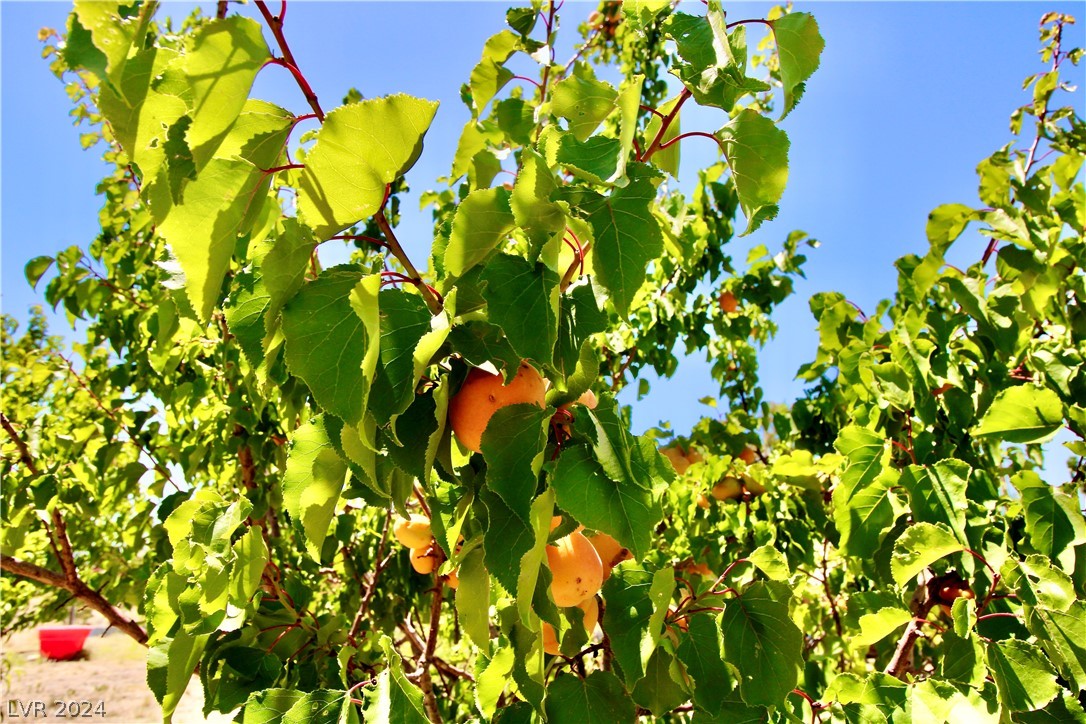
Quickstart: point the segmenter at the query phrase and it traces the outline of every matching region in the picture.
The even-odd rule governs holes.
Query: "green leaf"
[[[715,134],[724,142],[726,160],[731,171],[739,201],[747,221],[747,227],[742,235],[750,234],[765,221],[775,218],[779,210],[778,203],[783,194],[787,182],[789,141],[787,135],[769,119],[753,110],[745,108]]]
[[[147,683],[161,706],[165,724],[169,724],[178,705],[193,676],[193,672],[201,659],[209,638],[209,634],[193,635],[179,629],[172,638],[165,639],[148,649],[147,670]]]
[[[764,583],[754,583],[741,596],[727,601],[719,622],[723,637],[724,660],[738,670],[742,699],[749,704],[779,707],[797,683],[802,659],[803,635],[789,617],[787,604],[772,599]]]
[[[940,659],[941,675],[948,679],[979,688],[983,686],[987,675],[987,668],[985,664],[984,646],[976,633],[970,633],[966,638],[948,632],[944,641],[944,647]]]
[[[297,295],[284,305],[282,313],[283,331],[286,342],[285,357],[291,372],[306,382],[319,406],[352,425],[362,421],[379,353],[378,274],[363,278],[360,271],[352,267],[335,267],[325,271],[315,280],[304,285]]]
[[[1086,690],[1086,639],[1083,635],[1086,630],[1086,601],[1077,600],[1066,612],[1044,608],[1035,608],[1027,609],[1026,616],[1027,627],[1037,638],[1041,646],[1060,670],[1064,678],[1070,682],[1073,690],[1081,691]]]
[[[478,116],[489,102],[514,75],[514,74],[503,66],[513,52],[520,47],[520,38],[508,30],[504,30],[488,38],[485,44],[481,59],[470,74],[469,85],[474,116]]]
[[[615,110],[618,93],[610,83],[596,79],[589,66],[581,65],[575,68],[573,73],[557,83],[552,88],[550,101],[552,112],[559,117],[569,120],[570,129],[577,140],[583,142],[589,138],[603,120]]]
[[[261,26],[256,20],[237,15],[213,20],[201,25],[194,35],[191,48],[181,57],[179,68],[188,84],[191,100],[191,122],[185,137],[199,173],[205,167],[241,113],[248,97],[257,73],[271,56],[263,37]]]
[[[380,642],[388,667],[379,675],[376,691],[367,694],[365,710],[365,721],[396,722],[403,724],[425,724],[429,721],[423,705],[422,692],[419,687],[408,680],[403,670],[403,663],[390,638],[386,635],[381,635]]]
[[[418,379],[415,375],[414,351],[424,336],[431,331],[431,314],[425,302],[418,293],[398,289],[386,289],[379,292],[378,302],[381,336],[380,335],[379,360],[372,388],[370,408],[382,425],[408,408],[415,397],[415,390]]]
[[[437,110],[437,103],[400,94],[342,106],[330,112],[319,130],[316,143],[306,157],[298,194],[298,210],[321,240],[377,212],[384,200],[386,187],[412,167],[422,151],[423,139]]]
[[[607,325],[604,294],[591,280],[570,287],[560,298],[559,321],[554,363],[557,369],[566,377],[570,376],[578,366],[586,342],[592,335],[604,331]],[[595,345],[590,348],[595,355]]]
[[[722,643],[720,630],[714,616],[694,614],[688,618],[688,631],[682,638],[677,653],[679,660],[683,663],[694,682],[693,702],[700,708],[711,713],[719,713],[736,687],[736,683],[721,654]]]
[[[864,650],[887,637],[912,620],[913,616],[910,612],[902,608],[894,607],[885,607],[874,613],[868,613],[859,618],[860,632],[849,637],[849,645]]]
[[[593,266],[601,284],[606,288],[615,307],[622,316],[628,314],[632,301],[644,282],[648,263],[659,256],[663,250],[663,237],[658,223],[651,209],[655,196],[655,187],[648,178],[636,178],[625,187],[617,189],[609,196],[600,198],[584,207],[593,228],[595,243],[591,251]]]
[[[489,625],[490,587],[489,575],[483,562],[483,550],[477,547],[468,552],[461,561],[458,575],[460,583],[456,593],[455,602],[461,626],[472,642],[484,652],[489,650],[490,631]]]
[[[24,274],[28,283],[35,289],[41,278],[56,260],[52,257],[48,256],[38,256],[27,262],[24,268]]]
[[[488,304],[487,314],[491,322],[501,327],[514,349],[522,358],[536,361],[542,364],[551,364],[557,333],[558,275],[540,262],[533,264],[518,256],[500,254],[488,262],[480,277],[485,284],[482,293]]]
[[[248,698],[242,710],[240,724],[281,724],[286,713],[299,701],[304,697],[304,693],[294,689],[273,688],[254,692]]]
[[[445,269],[452,277],[459,277],[488,257],[514,228],[515,220],[510,207],[510,192],[502,187],[478,189],[470,193],[457,207],[444,257]]]
[[[621,5],[623,20],[630,27],[640,32],[644,32],[671,3],[666,0],[625,0]]]
[[[265,203],[269,180],[249,161],[214,158],[207,164],[198,177],[186,186],[183,203],[172,206],[157,230],[170,245],[185,274],[185,287],[189,300],[202,320],[207,320],[218,301],[222,284],[233,254],[237,235],[243,231],[243,221],[252,214],[252,205]]]
[[[548,688],[546,703],[547,721],[553,724],[614,724],[637,721],[634,704],[615,675],[605,671],[595,671],[584,679],[568,674],[557,677]]]
[[[1042,709],[1031,712],[1019,712],[1012,714],[1011,718],[1013,722],[1024,724],[1086,724],[1086,712],[1078,701],[1070,693],[1063,696],[1055,698],[1052,702]]]
[[[1012,476],[1011,483],[1020,491],[1025,515],[1026,531],[1034,548],[1054,561],[1058,560],[1065,552],[1086,541],[1086,523],[1075,499],[1051,487],[1032,471],[1024,471]],[[1065,563],[1064,568],[1070,570]]]
[[[1030,711],[1042,708],[1056,697],[1060,692],[1055,673],[1041,651],[1034,645],[1027,642],[1012,639],[992,642],[987,648],[987,662],[999,692],[1001,704],[1010,711]]]
[[[770,87],[764,82],[746,76],[747,52],[745,29],[740,25],[731,34],[727,33],[724,15],[719,2],[712,2],[704,17],[678,12],[672,14],[664,24],[665,31],[676,43],[681,62],[677,63],[671,72],[682,80],[685,86],[700,105],[717,107],[731,113],[737,101],[744,96],[766,90]]]
[[[549,587],[550,573],[541,574],[546,558],[546,550],[551,521],[554,511],[554,493],[548,489],[532,503],[528,518],[529,525],[534,535],[531,547],[520,559],[516,590],[517,606],[522,624],[533,629],[538,625],[532,611],[534,607],[542,616],[549,611],[552,624],[557,623],[557,615],[546,592]]]
[[[900,586],[904,585],[934,562],[946,556],[963,550],[963,546],[946,526],[941,524],[919,523],[908,528],[895,544],[891,564],[892,573],[895,583]]]
[[[493,719],[496,711],[498,702],[509,681],[515,658],[515,653],[512,647],[506,647],[498,650],[487,664],[484,670],[476,675],[475,700],[477,708],[488,719]],[[500,711],[505,712],[510,707],[505,707]]]
[[[823,697],[823,701],[835,701],[843,705],[858,705],[865,713],[870,712],[869,718],[855,718],[848,721],[877,722],[888,722],[894,720],[895,712],[904,711],[909,690],[906,684],[891,676],[875,671],[862,680],[854,674],[848,673],[840,674],[833,679]]]
[[[531,148],[525,148],[521,151],[520,166],[510,199],[510,205],[516,225],[525,231],[532,240],[535,247],[540,248],[552,235],[565,229],[566,223],[566,214],[560,205],[549,200],[551,195],[557,187],[557,183],[552,172],[541,155]]]
[[[1063,424],[1063,406],[1057,394],[1049,388],[1040,388],[1030,385],[1022,385],[1002,390],[984,414],[979,424],[971,432],[978,437],[993,437],[999,440],[1016,443],[1035,443],[1050,440]]]
[[[872,483],[854,492],[845,504],[837,504],[838,493],[834,491],[834,522],[841,536],[840,548],[846,555],[865,557],[872,555],[881,545],[884,534],[893,524],[895,518],[893,500],[896,475],[888,471]]]
[[[250,527],[232,546],[234,561],[231,573],[231,587],[230,598],[236,607],[244,608],[260,586],[262,576],[268,561],[268,550],[259,527]]]
[[[294,522],[304,533],[307,550],[314,559],[320,560],[321,549],[347,477],[347,465],[337,454],[322,416],[316,416],[296,430],[292,440],[282,484],[284,506]]]
[[[512,594],[516,593],[522,557],[532,548],[535,540],[534,532],[528,521],[512,510],[496,493],[484,488],[480,490],[478,499],[485,505],[487,523],[484,533],[483,551],[486,567],[506,591]]]
[[[652,162],[659,168],[677,178],[679,170],[681,156],[680,152],[681,144],[677,142],[667,145],[681,134],[681,112],[677,112],[661,138],[659,147],[651,156]],[[663,125],[663,118],[659,115],[653,114],[646,125],[645,137],[654,141]],[[661,104],[657,110],[665,117],[671,113],[677,103],[683,96],[679,94]]]
[[[487,466],[486,487],[499,495],[510,509],[525,521],[529,520],[530,510],[536,492],[539,474],[543,461],[543,453],[547,439],[547,426],[551,413],[533,404],[526,403],[510,405],[497,409],[483,433],[481,447]]]
[[[308,692],[291,707],[282,718],[282,724],[355,724],[358,720],[354,707],[345,691],[339,690],[318,690]]]
[[[906,468],[901,477],[901,482],[908,492],[914,521],[921,522],[944,523],[954,532],[958,540],[965,546],[968,542],[966,536],[966,519],[969,507],[967,493],[968,479],[973,469],[961,460],[945,459],[932,466],[921,466],[913,465]]]
[[[84,32],[89,34],[93,49],[84,47],[76,51],[65,46],[62,51],[71,68],[82,65],[96,74],[106,85],[119,83],[131,58],[133,49],[141,47],[150,22],[158,7],[159,2],[148,2],[139,7],[139,13],[131,13],[132,8],[119,2],[103,2],[99,0],[78,0],[74,4],[73,19]]]
[[[608,634],[620,674],[627,685],[631,686],[644,675],[644,666],[656,646],[660,633],[649,626],[655,610],[650,594],[653,582],[653,575],[644,569],[624,565],[613,569],[612,574],[603,585],[602,594],[607,604],[604,610],[602,626]]]
[[[1022,560],[1009,557],[1002,567],[1001,574],[1008,587],[1014,591],[1022,603],[1062,611],[1066,611],[1076,599],[1074,585],[1070,577],[1060,569],[1053,566],[1049,558],[1043,555],[1033,554]]]
[[[676,665],[672,656],[661,646],[654,651],[647,664],[645,676],[636,683],[630,696],[637,705],[651,711],[655,716],[660,717],[680,705],[688,699],[688,695],[676,681],[671,672]]]
[[[894,517],[892,488],[895,482],[893,476],[883,474],[889,461],[889,451],[884,437],[854,424],[842,429],[834,445],[849,461],[833,494],[835,524],[841,535],[841,548],[847,555],[870,556],[880,546],[883,534],[892,525]]]
[[[560,165],[578,177],[596,185],[624,185],[626,158],[623,154],[622,140],[601,135],[593,136],[583,142],[577,140],[572,133],[558,130],[556,126],[549,126],[541,135],[538,145],[549,165]]]
[[[781,18],[771,21],[779,58],[781,81],[784,88],[784,100],[781,119],[788,115],[802,97],[805,87],[805,82],[819,67],[821,53],[825,45],[814,17],[806,13],[789,12]]]
[[[929,213],[926,225],[926,235],[930,244],[932,253],[942,256],[949,247],[961,234],[969,222],[978,218],[976,213],[971,207],[954,203],[941,205]]]
[[[757,548],[745,557],[772,581],[787,581],[791,574],[789,568],[788,562],[785,555],[768,543]]]
[[[651,532],[662,517],[662,510],[651,492],[628,481],[618,482],[609,477],[594,457],[590,449],[582,445],[567,445],[562,451],[551,481],[560,507],[568,512],[579,522],[590,528],[605,532],[631,551],[639,561],[646,555],[651,545]]]

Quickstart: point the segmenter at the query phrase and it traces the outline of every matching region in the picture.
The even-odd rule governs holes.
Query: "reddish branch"
[[[660,150],[663,139],[671,125],[677,116],[682,106],[692,94],[688,89],[684,87],[671,110],[662,119],[660,128],[652,141],[638,160],[647,161],[656,151]]]
[[[325,114],[315,93],[296,62],[283,31],[283,26],[287,5],[285,0],[281,4],[280,14],[276,16],[272,14],[264,0],[256,0],[255,4],[267,23],[282,53],[282,58],[272,59],[269,63],[283,66],[291,72],[318,120],[323,123],[325,118]],[[397,239],[384,213],[384,203],[373,218],[387,240],[387,247],[404,268],[411,278],[418,281],[421,294],[433,314],[438,314],[442,307],[442,301],[432,288],[422,284],[421,276],[410,260]],[[386,189],[386,201],[389,194]]]
[[[51,544],[63,572],[59,574],[48,569],[4,555],[0,555],[0,570],[8,572],[30,580],[67,591],[104,616],[112,625],[142,644],[147,644],[147,635],[139,625],[120,614],[99,592],[92,589],[80,579],[63,517],[58,509],[54,508],[50,513],[52,526],[47,526]],[[0,424],[18,449],[20,459],[32,475],[40,475],[39,470],[25,442],[14,428],[7,416],[0,412]]]
[[[936,603],[930,588],[926,587],[925,598],[918,606],[913,619],[909,623],[898,644],[890,661],[885,669],[885,673],[904,680],[904,675],[911,667],[914,647],[917,640],[921,635],[921,628],[932,608]]]

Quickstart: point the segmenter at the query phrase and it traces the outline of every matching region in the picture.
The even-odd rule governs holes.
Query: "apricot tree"
[[[305,7],[217,4],[217,16],[165,21],[156,4],[77,1],[63,35],[45,35],[47,54],[113,172],[102,183],[101,234],[89,244],[29,262],[26,277],[88,335],[69,352],[36,314],[22,336],[11,318],[3,322],[3,627],[46,621],[73,596],[148,647],[148,682],[168,720],[197,671],[207,711],[235,712],[240,722],[487,721],[625,722],[648,716],[677,721],[1082,721],[1086,677],[1086,523],[1081,510],[1086,425],[1083,129],[1059,73],[1082,57],[1063,37],[1073,19],[1050,13],[1041,20],[1044,71],[1029,77],[1030,100],[1012,115],[1013,141],[980,164],[979,206],[942,205],[928,217],[926,254],[899,259],[899,289],[869,317],[834,292],[810,300],[822,338],[800,373],[809,391],[790,407],[767,402],[757,380],[757,353],[813,242],[793,231],[776,250],[757,248],[739,271],[728,242],[774,220],[788,175],[788,126],[824,48],[814,16],[778,8],[761,18],[733,17],[715,0],[692,12],[662,0],[605,1],[590,13],[572,58],[554,57],[562,4],[537,0],[508,12],[461,92],[471,116],[453,150],[449,175],[423,197],[435,220],[429,259],[412,261],[396,234],[404,177],[420,156],[437,104],[402,94],[371,98],[352,90],[338,107],[319,97],[289,46],[290,25],[305,22]],[[722,411],[678,437],[662,429],[635,436],[615,394],[650,370],[673,376],[682,346],[712,360]],[[300,90],[293,110],[249,96],[260,72],[288,72]],[[971,223],[991,241],[967,270],[947,265],[945,254]],[[703,143],[716,155],[689,190],[677,188],[681,147]],[[1047,444],[1063,429],[1073,456],[1069,478],[1043,467]],[[683,108],[713,108],[718,128],[681,128]],[[323,268],[319,247],[350,244],[352,263]],[[537,64],[536,78],[515,75],[511,62]]]

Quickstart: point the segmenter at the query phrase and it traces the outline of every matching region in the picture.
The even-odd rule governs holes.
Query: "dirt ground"
[[[39,656],[37,631],[20,632],[0,644],[6,674],[0,682],[0,720],[6,724],[18,722],[114,722],[120,724],[154,724],[162,721],[160,708],[146,684],[145,649],[124,634],[111,632],[104,636],[93,633],[88,637],[82,657],[78,660],[52,661]],[[194,724],[205,721],[202,712],[202,689],[198,678],[193,678],[172,720],[178,724]],[[57,717],[57,702],[90,702],[74,705],[69,716]],[[26,707],[37,701],[45,702],[44,715],[31,713]],[[232,721],[231,717],[214,713],[206,721],[221,724]],[[102,625],[92,621],[89,625]]]

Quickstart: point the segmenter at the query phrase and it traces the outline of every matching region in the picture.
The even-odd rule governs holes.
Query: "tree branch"
[[[139,625],[123,616],[99,593],[88,586],[77,577],[73,581],[67,576],[33,564],[21,561],[7,555],[0,555],[0,570],[49,586],[67,591],[104,616],[112,626],[122,631],[141,644],[146,645],[148,636]],[[63,536],[62,540],[66,543],[67,539]]]
[[[43,584],[69,591],[73,596],[82,600],[105,617],[111,625],[121,630],[142,644],[146,644],[147,635],[138,624],[125,618],[99,593],[88,586],[80,579],[63,517],[58,509],[54,508],[50,513],[52,530],[47,529],[52,547],[64,574],[62,575],[36,565],[20,561],[8,555],[0,555],[0,569]],[[21,461],[33,475],[39,475],[39,470],[26,444],[5,414],[0,413],[0,424],[18,449]]]

